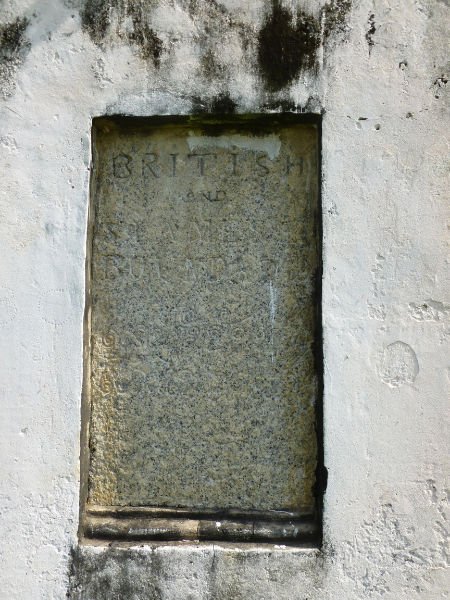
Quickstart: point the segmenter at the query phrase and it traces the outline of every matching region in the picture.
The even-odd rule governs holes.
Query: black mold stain
[[[303,112],[302,107],[291,100],[287,99],[278,100],[266,103],[262,108],[266,111],[273,111],[286,113],[289,112],[294,113],[298,113]]]
[[[314,68],[317,60],[317,51],[320,45],[320,26],[316,19],[302,11],[298,11],[295,21],[293,15],[288,9],[281,6],[278,0],[274,0],[272,10],[258,36],[258,56],[260,68],[269,90],[274,91],[280,90],[293,81],[301,71]]]
[[[211,107],[211,112],[219,114],[233,114],[236,110],[236,104],[227,93],[222,93],[213,99]]]
[[[436,78],[434,82],[432,87],[434,91],[434,98],[439,99],[442,93],[446,87],[448,83],[449,79],[448,78],[444,73],[440,77]]]
[[[351,9],[352,5],[352,0],[331,0],[322,7],[323,31],[324,40],[327,40],[333,33],[343,34],[347,33],[348,29],[347,20],[347,16]]]
[[[326,42],[335,34],[342,36],[348,33],[350,29],[347,23],[347,18],[352,6],[352,0],[329,0],[321,9],[319,19],[300,10],[294,20],[294,15],[286,8],[281,5],[280,0],[272,0],[272,10],[258,36],[258,54],[260,69],[270,91],[278,91],[293,81],[301,71],[315,68],[317,64],[317,53],[321,43]]]
[[[276,92],[286,87],[303,71],[317,68],[317,53],[322,42],[326,43],[334,33],[343,35],[348,32],[347,16],[352,6],[352,0],[328,0],[317,18],[301,8],[295,12],[281,4],[281,0],[272,0],[272,9],[259,33],[255,35],[254,29],[236,19],[225,6],[216,0],[185,0],[184,6],[194,22],[199,23],[198,41],[202,50],[201,63],[201,76],[210,81],[219,80],[227,86],[227,67],[220,62],[220,53],[214,48],[208,47],[212,38],[222,37],[231,30],[238,33],[243,51],[249,64],[254,64],[255,54],[268,92]],[[110,38],[121,38],[136,48],[142,58],[151,62],[159,69],[165,47],[157,32],[149,25],[148,16],[159,0],[82,0],[82,7],[80,11],[82,26],[96,44],[102,47]]]
[[[208,108],[208,104],[199,97],[198,96],[194,96],[193,98],[192,96],[192,102],[191,113],[194,114],[199,114],[199,115],[208,113],[209,112]]]
[[[161,56],[164,48],[162,41],[154,30],[148,24],[146,18],[151,3],[144,1],[124,2],[120,0],[85,0],[81,15],[82,27],[96,44],[100,46],[104,43],[110,27],[112,11],[117,11],[119,24],[130,18],[133,26],[132,30],[117,34],[121,37],[125,37],[128,42],[137,46],[141,57],[146,60],[151,60],[156,68],[159,68]]]
[[[195,40],[200,52],[200,76],[211,82],[215,81],[218,89],[225,87],[232,76],[229,71],[229,67],[221,59],[221,48],[228,38],[230,33],[237,34],[242,51],[241,66],[246,65],[250,68],[254,66],[256,36],[254,28],[247,24],[243,23],[226,8],[215,0],[188,0],[187,10],[193,22],[200,25],[197,29]],[[222,85],[217,85],[218,80]]]
[[[151,59],[155,67],[159,69],[160,63],[160,59],[163,49],[163,44],[161,40],[153,29],[149,27],[145,20],[144,12],[141,5],[136,5],[132,4],[128,6],[128,13],[131,17],[133,25],[133,31],[129,35],[129,40],[132,42],[137,44],[140,49],[141,57],[147,60]]]
[[[304,105],[300,105],[287,98],[272,100],[263,105],[263,111],[287,113],[300,114],[310,113],[313,114],[319,114],[317,108],[321,106],[320,99],[314,96],[310,96]],[[323,108],[320,109],[320,114],[323,114]]]
[[[110,13],[111,9],[117,7],[117,3],[113,0],[87,0],[81,12],[81,21],[83,29],[88,32],[91,38],[95,43],[100,44],[104,39],[111,22]]]
[[[109,600],[116,598],[123,600],[139,597],[148,600],[162,600],[162,594],[159,583],[164,580],[166,574],[162,571],[159,557],[153,553],[149,556],[132,550],[122,549],[106,548],[99,554],[78,547],[70,551],[69,572],[69,583],[66,598],[73,600],[84,600],[88,599],[103,600]],[[136,577],[136,571],[146,574],[142,577]]]
[[[195,18],[202,10],[206,10],[211,9],[217,13],[218,13],[230,20],[230,16],[225,6],[215,0],[208,0],[208,2],[204,2],[204,0],[189,0],[188,7],[188,11],[191,17],[191,18]]]
[[[26,30],[29,24],[29,20],[26,17],[18,18],[14,21],[6,24],[0,25],[0,93],[5,97],[12,95],[14,88],[13,79],[17,70],[23,62],[32,45],[25,35]]]
[[[24,33],[29,23],[28,19],[24,18],[17,18],[14,22],[3,25],[0,26],[0,56],[3,60],[8,57],[19,52],[25,43]]]
[[[224,77],[226,70],[223,64],[218,61],[213,50],[209,49],[202,55],[201,60],[201,65],[202,71],[204,75],[208,80],[219,79]]]
[[[370,55],[375,42],[374,42],[373,38],[376,31],[375,20],[375,16],[376,15],[372,14],[369,17],[368,21],[369,27],[368,32],[367,30],[365,37],[367,41],[369,49],[369,55]]]
[[[226,115],[235,113],[237,106],[236,102],[232,99],[228,93],[221,93],[212,99],[209,99],[205,101],[197,97],[192,97],[192,114],[211,114]]]
[[[313,113],[318,108],[316,107],[321,106],[321,104],[320,99],[316,96],[310,96],[305,104],[302,108],[302,112],[309,112]],[[325,114],[325,110],[321,107],[320,114]]]
[[[254,35],[253,28],[249,25],[243,23],[234,17],[225,6],[216,0],[187,0],[187,10],[190,17],[194,22],[201,22],[205,23],[204,29],[205,39],[207,39],[212,31],[223,33],[232,29],[240,34],[243,48],[245,51],[250,44]]]

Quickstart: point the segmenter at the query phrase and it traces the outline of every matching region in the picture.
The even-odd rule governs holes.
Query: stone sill
[[[319,525],[312,515],[293,513],[282,511],[250,511],[246,512],[230,511],[193,511],[185,509],[168,509],[140,507],[88,507],[83,520],[83,534],[85,538],[112,541],[213,541],[282,544],[307,544],[311,547],[319,547]]]

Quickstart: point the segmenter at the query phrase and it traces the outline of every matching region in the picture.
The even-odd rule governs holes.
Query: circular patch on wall
[[[391,387],[399,387],[407,383],[412,384],[415,380],[419,371],[419,364],[414,350],[407,344],[401,341],[396,341],[385,348],[381,357],[380,374],[382,381]]]

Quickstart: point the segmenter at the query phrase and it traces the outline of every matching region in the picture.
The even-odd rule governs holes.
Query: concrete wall
[[[448,598],[448,465],[448,412],[450,312],[447,244],[449,223],[445,203],[448,191],[449,0],[305,0],[301,2],[166,0],[4,0],[0,2],[0,235],[1,239],[0,282],[1,513],[0,596],[6,600],[51,599],[192,600],[196,599],[333,600],[433,600]],[[323,112],[323,226],[324,438],[328,485],[325,497],[323,550],[183,543],[126,548],[78,545],[80,411],[83,356],[84,269],[89,182],[91,118],[97,115],[123,113],[136,115],[282,111]]]

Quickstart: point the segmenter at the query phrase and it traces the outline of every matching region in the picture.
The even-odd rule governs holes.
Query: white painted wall
[[[269,1],[227,0],[218,5],[180,0],[147,1],[147,20],[164,44],[158,69],[127,37],[134,24],[110,9],[111,23],[101,48],[81,25],[83,0],[5,0],[0,3],[0,23],[7,24],[24,15],[29,21],[20,46],[0,49],[0,327],[1,473],[0,598],[7,600],[64,599],[71,585],[68,598],[90,600],[103,598],[177,600],[211,599],[282,600],[435,600],[449,597],[448,496],[448,429],[450,309],[448,254],[449,5],[448,0],[358,0],[318,53],[318,72],[304,71],[280,92],[270,92],[258,68],[257,35],[270,8]],[[229,94],[240,112],[258,112],[287,100],[316,113],[323,109],[323,188],[324,276],[323,281],[325,461],[330,476],[325,501],[324,551],[184,544],[124,549],[93,547],[77,550],[80,418],[86,221],[89,189],[90,127],[92,116],[116,113],[139,115],[186,114],[212,104],[219,93]],[[219,68],[208,76],[200,63],[208,47]],[[318,15],[322,0],[285,3]]]

